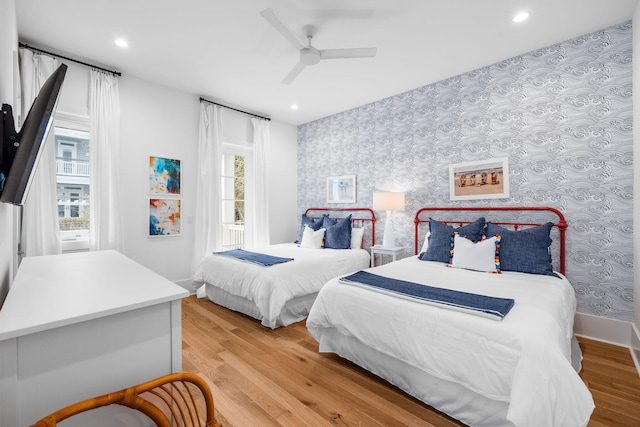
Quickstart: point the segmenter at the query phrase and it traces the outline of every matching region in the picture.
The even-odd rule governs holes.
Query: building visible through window
[[[224,154],[222,164],[222,225],[223,229],[222,240],[223,251],[231,249],[244,247],[245,217],[245,156],[230,154]]]
[[[57,186],[58,218],[63,251],[88,249],[89,243],[90,209],[89,211],[90,183],[89,132],[87,119],[58,114],[54,123]]]

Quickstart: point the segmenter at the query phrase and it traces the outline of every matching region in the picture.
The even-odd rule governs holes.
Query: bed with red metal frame
[[[565,257],[567,221],[558,209],[546,207],[427,207],[416,211],[415,219],[415,255],[344,278],[331,279],[320,291],[306,321],[307,328],[318,342],[320,351],[337,354],[372,372],[425,403],[469,425],[480,426],[548,426],[587,425],[594,406],[592,396],[578,374],[581,367],[581,353],[573,332],[573,323],[576,307],[575,291],[565,275]],[[413,288],[430,288],[460,295],[512,300],[513,304],[503,317],[482,316],[442,304],[419,300],[409,296],[352,283],[354,277],[373,275],[377,281],[406,282]],[[536,258],[531,255],[536,247],[531,241],[542,244],[554,255],[544,258],[555,266],[550,272],[536,273],[499,269],[500,258],[506,263],[509,257]],[[467,255],[481,247],[485,258],[486,245],[493,251],[494,270],[475,271],[463,266],[455,268],[452,261],[461,251]],[[425,253],[438,241],[440,230],[447,230],[445,254],[451,253],[451,259],[433,261],[419,254],[429,228],[432,236]],[[473,234],[473,224],[479,224],[484,235],[471,242],[462,238]],[[488,230],[500,230],[496,235],[486,236]]]
[[[375,214],[371,208],[336,208],[314,207],[306,210],[304,215],[309,218],[320,219],[325,215],[335,220],[351,216],[352,229],[363,228],[362,241],[352,242],[356,247],[348,249],[329,249],[325,248],[313,249],[301,247],[299,243],[284,243],[248,249],[252,255],[256,254],[292,260],[269,266],[260,265],[217,254],[210,254],[201,262],[194,277],[194,286],[199,297],[206,297],[217,304],[260,320],[263,325],[273,329],[303,320],[307,315],[320,288],[331,278],[367,267],[370,261],[368,248],[375,243]]]

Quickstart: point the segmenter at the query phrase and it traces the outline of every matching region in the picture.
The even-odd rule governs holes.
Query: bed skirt
[[[260,312],[256,304],[252,301],[233,294],[209,284],[205,284],[205,293],[207,298],[211,301],[219,305],[241,313],[261,321],[264,326],[268,326],[269,323]],[[317,293],[297,297],[287,302],[277,318],[275,320],[275,327],[282,327],[302,320],[306,318],[317,296]],[[198,296],[201,297],[201,292],[198,292]]]
[[[396,359],[369,347],[353,337],[343,335],[333,328],[314,329],[314,335],[320,338],[320,352],[332,352],[375,374],[419,400],[448,415],[472,426],[500,427],[504,426],[513,427],[512,423],[506,419],[508,403],[489,399],[465,388],[458,384],[437,378],[400,360]]]

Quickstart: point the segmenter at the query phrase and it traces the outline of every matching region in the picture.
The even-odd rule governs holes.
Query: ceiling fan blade
[[[268,22],[281,34],[298,50],[304,49],[305,45],[304,43],[275,12],[273,9],[268,8],[261,11],[260,13],[267,22]]]
[[[300,62],[298,62],[285,77],[281,82],[283,84],[291,84],[300,73],[305,67],[306,65]]]
[[[333,59],[354,58],[375,57],[377,52],[377,48],[346,48],[344,49],[326,49],[320,50],[321,59]]]

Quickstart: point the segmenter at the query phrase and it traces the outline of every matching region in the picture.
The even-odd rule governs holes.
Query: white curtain
[[[270,243],[269,230],[269,214],[268,204],[269,200],[268,187],[268,158],[270,139],[270,125],[269,121],[252,117],[251,121],[253,125],[254,165],[254,193],[252,234],[251,239],[255,247],[268,245]]]
[[[201,102],[200,112],[198,166],[195,221],[194,254],[194,259],[192,267],[194,272],[200,261],[209,253],[220,250],[222,245],[221,178],[222,147],[223,141],[222,108],[214,105]]]
[[[51,128],[45,144],[23,207],[22,218],[22,248],[25,256],[34,256],[56,254],[61,253],[60,234],[58,220],[57,199],[55,145],[53,128]],[[20,118],[20,126],[22,126],[32,104],[46,80],[58,67],[58,59],[36,53],[26,49],[20,49],[21,105],[16,113]]]
[[[118,79],[114,75],[92,69],[90,75],[89,105],[90,127],[90,152],[91,174],[90,201],[90,250],[99,250],[114,249],[123,252],[123,244],[118,195],[119,175],[117,171],[120,139],[120,108]]]

